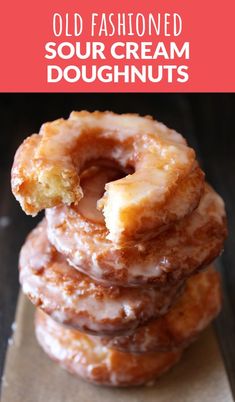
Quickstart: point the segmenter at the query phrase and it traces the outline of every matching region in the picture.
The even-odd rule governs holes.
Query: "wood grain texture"
[[[11,325],[13,321],[18,290],[18,280],[17,263],[19,250],[27,233],[41,217],[34,219],[25,216],[11,194],[10,189],[10,169],[15,150],[24,138],[34,132],[38,132],[40,125],[45,121],[52,120],[61,116],[67,117],[71,110],[87,109],[92,110],[112,110],[116,112],[137,112],[143,115],[149,114],[183,134],[197,151],[199,160],[206,172],[208,179],[225,200],[228,215],[229,229],[229,237],[226,243],[225,251],[219,261],[219,268],[222,272],[224,291],[224,308],[216,322],[216,329],[233,391],[235,393],[235,349],[234,345],[235,333],[235,268],[235,199],[235,136],[233,124],[233,118],[235,107],[235,95],[230,94],[82,94],[0,94],[1,133],[0,138],[0,183],[1,187],[0,206],[0,341],[0,368],[2,372],[8,339],[11,335]]]

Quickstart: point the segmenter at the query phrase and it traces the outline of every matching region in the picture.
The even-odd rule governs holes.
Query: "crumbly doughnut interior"
[[[26,213],[34,216],[42,209],[63,203],[69,205],[82,197],[82,191],[79,185],[79,176],[70,170],[72,169],[61,169],[61,165],[54,161],[54,163],[46,163],[44,159],[36,157],[37,151],[41,142],[42,136],[38,134],[34,134],[26,139],[16,152],[14,163],[12,170],[12,187],[16,196],[19,200],[23,209]],[[71,188],[75,188],[72,192]]]

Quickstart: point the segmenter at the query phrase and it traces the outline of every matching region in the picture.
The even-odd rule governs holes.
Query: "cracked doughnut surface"
[[[82,176],[81,180],[84,196],[77,206],[69,207],[62,205],[45,210],[48,224],[48,238],[58,251],[64,254],[75,268],[103,283],[125,286],[137,286],[144,285],[161,286],[167,283],[173,283],[186,278],[197,270],[210,264],[220,253],[227,233],[223,200],[207,183],[198,207],[190,214],[151,240],[127,244],[116,245],[107,239],[107,230],[104,224],[102,214],[96,209],[96,202],[102,195],[105,183],[118,172],[113,168],[98,166],[86,170]]]
[[[44,219],[29,235],[21,251],[19,264],[20,268],[20,280],[23,291],[37,307],[38,306],[58,321],[87,332],[98,334],[108,334],[115,335],[133,330],[150,319],[165,313],[181,291],[182,283],[161,289],[149,288],[122,288],[113,286],[105,287],[70,266],[62,255],[58,253],[48,240],[46,234],[46,223]]]
[[[189,345],[209,324],[214,319],[221,309],[221,287],[219,274],[211,267],[206,270],[195,275],[186,281],[186,285],[183,292],[176,302],[165,315],[137,329],[133,334],[125,336],[101,338],[103,344],[110,348],[113,348],[124,352],[141,353],[166,350],[181,349]]]
[[[57,323],[37,308],[35,324],[36,337],[43,350],[54,360],[58,362],[61,366],[70,372],[86,380],[100,385],[117,386],[123,387],[128,386],[141,385],[154,380],[168,370],[177,363],[181,356],[180,350],[144,354],[140,355],[125,353],[109,349],[101,345],[97,338],[63,326]]]
[[[109,112],[81,112],[72,112],[68,120],[61,119],[48,123],[43,124],[39,133],[27,138],[19,148],[16,153],[12,170],[12,191],[24,210],[27,214],[36,215],[40,210],[62,204],[67,205],[76,204],[84,196],[80,184],[80,175],[85,165],[91,161],[104,157],[111,161],[117,162],[123,170],[135,170],[132,174],[106,184],[106,191],[97,205],[104,215],[108,239],[116,243],[124,243],[151,238],[171,224],[190,214],[197,206],[203,189],[204,181],[204,175],[195,160],[195,152],[189,147],[181,135],[149,117],[142,117],[132,114],[119,115]]]

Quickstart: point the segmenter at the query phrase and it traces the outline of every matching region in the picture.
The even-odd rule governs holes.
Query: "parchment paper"
[[[142,387],[127,389],[113,389],[91,385],[70,375],[49,359],[40,348],[35,339],[33,326],[34,310],[30,303],[20,294],[16,318],[16,330],[13,338],[9,345],[2,387],[2,402],[134,402],[229,402],[233,401],[222,359],[218,347],[215,336],[211,328],[204,333],[197,342],[186,351],[181,362],[165,375],[152,387]]]

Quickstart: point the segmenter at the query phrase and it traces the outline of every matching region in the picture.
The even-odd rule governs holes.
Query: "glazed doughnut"
[[[206,328],[219,312],[221,307],[221,290],[219,274],[211,268],[197,274],[187,280],[185,290],[168,312],[168,313],[161,317],[152,321],[146,325],[139,328],[131,335],[116,337],[112,338],[108,337],[101,338],[102,343],[107,347],[116,349],[122,351],[135,353],[152,352],[177,349],[181,349],[189,345],[198,335],[202,330]]]
[[[61,366],[70,372],[86,380],[97,384],[121,387],[139,385],[152,381],[168,370],[177,363],[181,356],[180,350],[139,355],[119,352],[120,351],[111,350],[99,343],[97,337],[93,337],[72,329],[66,328],[56,322],[44,313],[38,309],[36,313],[35,327],[37,340],[45,352],[54,360],[60,363]]]
[[[207,185],[198,207],[192,214],[184,218],[160,234],[156,238],[143,242],[138,242],[134,244],[116,245],[107,239],[107,230],[103,222],[103,216],[96,208],[96,202],[102,194],[105,182],[109,179],[110,175],[115,175],[115,169],[101,167],[87,169],[81,179],[84,196],[77,206],[70,207],[62,205],[46,210],[46,216],[48,224],[48,236],[51,243],[55,246],[57,250],[65,255],[73,266],[88,275],[104,283],[125,286],[134,286],[147,285],[156,286],[175,282],[188,276],[196,270],[208,265],[220,254],[226,234],[225,214],[223,200]]]
[[[97,112],[91,113],[83,111],[81,112],[72,112],[68,120],[60,119],[43,125],[39,133],[27,138],[16,153],[12,170],[12,191],[24,210],[27,214],[36,215],[40,210],[63,204],[68,205],[77,204],[83,195],[80,185],[80,175],[87,163],[105,157],[109,161],[117,162],[124,172],[135,171],[122,178],[106,184],[106,190],[98,205],[104,215],[109,238],[112,242],[121,243],[154,237],[170,224],[179,220],[193,211],[198,204],[204,185],[204,175],[195,161],[195,152],[187,146],[186,142],[181,135],[149,117],[142,117],[132,114],[119,115],[109,112]]]
[[[44,219],[31,233],[21,251],[19,264],[20,270],[20,280],[23,291],[34,304],[49,314],[56,320],[84,331],[96,334],[122,334],[134,329],[150,319],[165,313],[181,291],[182,283],[161,289],[149,288],[132,288],[104,287],[69,265],[64,257],[57,252],[49,242],[46,235],[46,223]]]

